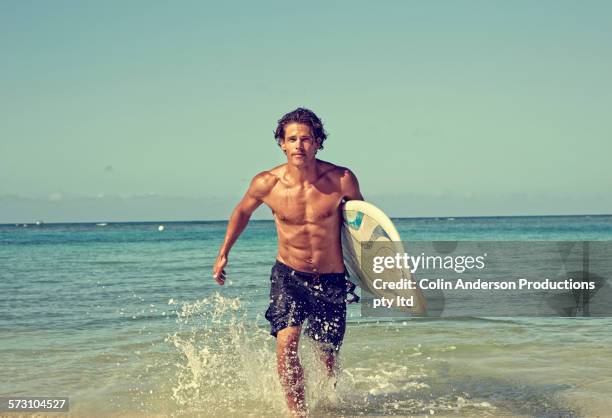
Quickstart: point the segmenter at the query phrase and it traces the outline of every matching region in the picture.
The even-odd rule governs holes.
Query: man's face
[[[285,136],[281,143],[281,147],[287,156],[289,164],[302,165],[309,162],[314,161],[316,152],[319,147],[319,143],[312,134],[310,126],[302,123],[290,123],[285,126]]]

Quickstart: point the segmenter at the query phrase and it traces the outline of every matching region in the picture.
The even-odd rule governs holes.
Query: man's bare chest
[[[322,223],[329,219],[339,216],[339,208],[342,201],[342,195],[339,191],[331,190],[323,190],[313,186],[305,188],[303,187],[287,187],[283,186],[275,189],[268,197],[265,202],[272,210],[277,219],[288,224],[293,224]]]

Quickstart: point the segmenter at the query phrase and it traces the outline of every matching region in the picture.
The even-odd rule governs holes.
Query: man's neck
[[[304,184],[305,183],[315,183],[319,176],[317,160],[315,159],[309,164],[305,164],[301,166],[295,166],[287,163],[287,174],[289,178],[292,182]]]

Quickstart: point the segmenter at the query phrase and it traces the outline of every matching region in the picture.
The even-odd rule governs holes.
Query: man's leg
[[[318,356],[325,366],[328,377],[334,381],[334,388],[337,371],[337,362],[339,353],[339,349],[342,344],[346,328],[346,307],[344,299],[340,299],[339,303],[331,303],[325,300],[317,300],[311,305],[316,307],[308,318],[308,324],[304,333],[313,339],[317,348]]]
[[[301,326],[292,326],[280,330],[277,334],[277,368],[281,383],[284,390],[287,403],[293,417],[305,417],[307,414],[307,410],[304,397],[304,379],[303,370],[298,357],[298,347],[301,330]]]
[[[333,352],[327,351],[329,350],[318,349],[319,357],[325,366],[329,377],[331,378],[335,377],[335,371],[336,371],[335,367],[337,355],[337,352],[333,351]]]

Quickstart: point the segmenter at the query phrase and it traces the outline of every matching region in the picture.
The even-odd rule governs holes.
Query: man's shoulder
[[[354,177],[354,175],[350,169],[346,167],[341,166],[325,161],[321,160],[317,160],[321,168],[321,177],[325,176],[330,177],[336,180],[342,180],[349,179]]]
[[[318,162],[322,164],[321,167],[324,167],[322,171],[323,172],[322,177],[331,182],[344,195],[346,200],[353,200],[357,199],[362,200],[363,198],[359,189],[359,184],[356,176],[349,168],[330,163],[323,161]]]
[[[280,169],[282,169],[283,165],[267,170],[263,171],[254,176],[251,182],[249,189],[249,193],[255,197],[262,198],[269,194],[272,189],[278,182],[280,178]]]

